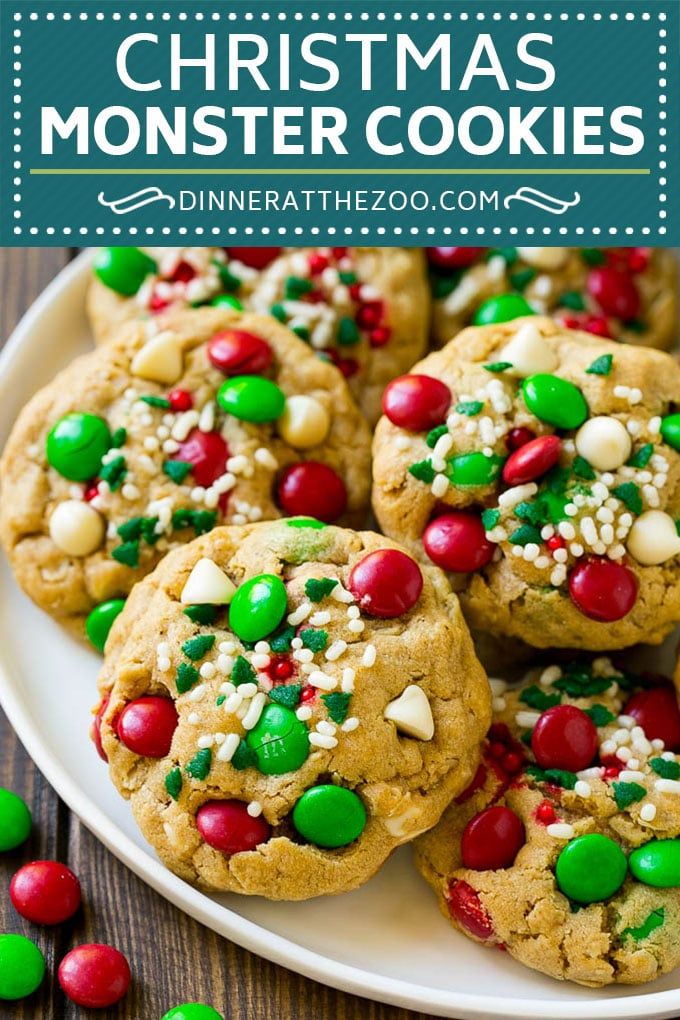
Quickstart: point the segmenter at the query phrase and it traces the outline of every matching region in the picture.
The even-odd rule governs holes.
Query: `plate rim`
[[[333,988],[388,1004],[449,1017],[513,1017],[540,1020],[575,1020],[587,1015],[594,1020],[636,1020],[643,1017],[673,1017],[680,1007],[680,988],[631,996],[561,1002],[544,998],[490,999],[482,994],[448,991],[390,977],[339,961],[312,950],[214,902],[209,896],[173,874],[149,850],[138,847],[80,788],[42,740],[21,697],[21,681],[0,650],[0,702],[12,726],[35,765],[66,805],[111,853],[158,894],[202,924],[253,953]],[[64,290],[81,281],[89,270],[93,249],[87,249],[77,256],[58,273],[20,319],[0,353],[0,394],[30,333]]]

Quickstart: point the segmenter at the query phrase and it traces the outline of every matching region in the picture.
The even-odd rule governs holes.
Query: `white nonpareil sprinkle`
[[[539,683],[543,686],[550,686],[562,677],[562,671],[559,666],[552,665],[543,670],[540,676]]]
[[[591,793],[591,786],[587,781],[579,779],[574,786],[574,791],[578,797],[586,798],[589,797]]]
[[[301,721],[306,721],[310,719],[312,715],[312,711],[310,707],[306,705],[304,705],[297,708],[296,713],[296,717]]]
[[[651,803],[646,803],[641,806],[639,814],[640,819],[647,822],[653,821],[656,816],[657,810],[656,806]]]
[[[334,586],[330,593],[330,598],[345,604],[349,604],[354,601],[354,597],[339,581],[338,584]]]
[[[445,474],[437,474],[434,479],[431,485],[431,493],[437,498],[443,497],[447,492],[449,485],[449,481]]]
[[[305,648],[301,648],[293,650],[293,658],[297,661],[303,663],[311,663],[314,658],[314,653],[311,649]]]
[[[680,781],[661,778],[656,780],[654,788],[657,792],[678,795],[680,794]]]
[[[209,734],[200,737],[197,742],[197,746],[202,749],[205,749],[211,747],[214,741],[213,735]]]
[[[212,679],[215,675],[217,671],[215,665],[209,661],[205,661],[201,666],[199,672],[201,677],[207,680]]]
[[[361,633],[365,629],[365,625],[363,621],[359,619],[351,619],[348,624],[348,629],[353,633]]]
[[[230,761],[234,754],[240,743],[240,736],[236,733],[229,733],[226,737],[219,749],[217,753],[217,759],[221,761]]]
[[[327,661],[335,661],[343,655],[347,648],[347,643],[339,638],[331,644],[325,651],[325,657]]]
[[[569,840],[573,838],[574,834],[574,829],[571,824],[563,822],[550,823],[546,828],[547,835],[557,839]]]
[[[504,711],[507,706],[507,702],[505,698],[501,696],[496,696],[492,698],[492,708],[494,712],[500,712]]]
[[[261,670],[266,669],[269,665],[271,660],[269,655],[265,653],[257,653],[252,655],[251,662],[252,666],[257,670]]]
[[[331,723],[322,719],[318,723],[316,728],[317,732],[327,735],[334,735],[336,731],[337,727]]]
[[[262,466],[276,471],[278,467],[278,462],[270,450],[264,447],[260,447],[255,451],[254,458],[256,462]]]
[[[287,623],[292,626],[296,626],[304,621],[312,611],[312,606],[309,602],[304,602],[295,610],[287,616]]]
[[[247,812],[249,816],[255,818],[259,817],[262,813],[263,808],[260,802],[256,801],[253,801],[248,804],[247,808]]]
[[[338,746],[338,740],[333,736],[315,732],[309,734],[309,742],[314,746],[329,750]]]
[[[348,717],[345,721],[341,726],[341,730],[344,732],[352,732],[358,728],[359,724],[359,719],[355,717]]]
[[[355,669],[348,667],[343,670],[341,685],[342,691],[345,693],[351,693],[354,691],[355,677]]]
[[[197,712],[193,712],[188,715],[187,721],[191,725],[196,725],[200,722],[200,718]]]
[[[645,777],[643,773],[637,770],[631,769],[625,769],[620,771],[618,778],[620,782],[639,782],[643,781]]]
[[[375,664],[377,654],[375,646],[371,644],[368,644],[364,651],[361,662],[362,666],[369,668]]]
[[[498,696],[503,694],[507,689],[508,685],[506,681],[502,679],[492,677],[488,677],[489,683],[493,695]]]
[[[187,697],[187,701],[194,703],[200,700],[203,696],[207,688],[207,684],[199,684],[190,691]]]
[[[515,720],[517,725],[523,728],[530,728],[534,726],[540,717],[540,713],[529,711],[520,711],[516,713]]]
[[[527,483],[527,484],[516,486],[501,493],[498,499],[498,505],[503,509],[510,509],[522,502],[526,501],[538,491],[536,483]]]
[[[314,613],[309,619],[309,623],[313,626],[317,626],[322,627],[331,622],[331,616],[330,612],[326,610],[322,610]]]
[[[311,685],[319,689],[330,691],[335,689],[337,685],[337,680],[320,670],[316,670],[309,675],[309,681]]]

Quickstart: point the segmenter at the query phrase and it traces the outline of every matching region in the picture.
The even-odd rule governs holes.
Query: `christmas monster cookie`
[[[509,688],[502,680],[493,680],[494,714],[481,765],[470,787],[451,805],[436,828],[417,842],[417,866],[438,895],[442,911],[460,931],[485,944],[504,948],[521,963],[552,976],[594,986],[618,982],[632,984],[652,980],[680,964],[680,716],[673,688],[658,677],[638,676],[616,669],[607,657],[533,670],[518,687]]]
[[[538,647],[563,646],[596,650],[662,640],[680,617],[680,412],[680,368],[669,354],[610,342],[563,328],[550,319],[534,317],[486,327],[472,327],[387,387],[374,443],[374,509],[384,532],[450,572],[470,624],[476,629],[512,636]]]
[[[0,512],[0,534],[20,584],[41,607],[63,620],[88,618],[87,633],[100,649],[130,587],[153,568],[167,550],[223,523],[238,523],[304,513],[327,521],[360,519],[369,496],[369,432],[338,370],[316,358],[292,332],[271,317],[208,308],[174,313],[159,331],[155,324],[136,321],[125,325],[116,341],[76,361],[31,401],[19,418],[0,465],[3,496]]]
[[[372,423],[380,415],[380,397],[387,382],[407,369],[425,350],[429,316],[429,303],[422,251],[412,248],[342,248],[303,249],[251,248],[172,248],[155,250],[155,257],[137,248],[104,248],[95,257],[95,278],[89,297],[89,311],[98,340],[107,339],[120,321],[141,315],[164,316],[168,309],[203,303],[236,305],[271,314],[288,325],[321,356],[334,362],[348,379],[359,405]]]
[[[235,528],[219,528],[169,555],[151,576],[137,586],[112,631],[100,683],[102,699],[92,733],[120,792],[129,799],[144,835],[175,873],[206,888],[294,900],[352,889],[371,877],[396,846],[435,824],[449,800],[468,784],[479,762],[478,748],[489,719],[488,683],[477,661],[455,596],[439,569],[420,566],[389,540],[300,518]]]
[[[498,248],[427,248],[434,302],[433,332],[438,345],[444,344],[470,323],[481,325],[506,321],[532,313],[551,314],[561,325],[587,331],[602,337],[667,350],[676,342],[678,317],[676,267],[672,254],[665,249],[639,248],[588,249],[544,247]]]

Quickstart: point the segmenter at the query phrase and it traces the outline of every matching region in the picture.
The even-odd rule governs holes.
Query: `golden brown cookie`
[[[382,531],[451,572],[471,628],[512,636],[538,647],[576,647],[599,650],[661,640],[680,618],[680,538],[675,524],[680,517],[680,367],[669,354],[615,343],[562,328],[550,319],[532,317],[487,327],[472,327],[388,386],[383,403],[386,412],[374,436],[373,505]]]
[[[292,248],[173,248],[167,249],[103,248],[95,257],[95,275],[87,303],[97,340],[107,340],[122,321],[142,315],[164,317],[167,311],[196,303],[234,303],[262,313],[270,313],[287,324],[320,355],[333,361],[342,371],[367,418],[373,423],[379,417],[381,392],[388,381],[408,369],[425,351],[429,319],[429,297],[422,250],[399,248]]]
[[[677,268],[672,252],[662,248],[601,248],[512,247],[499,249],[475,248],[432,248],[427,250],[431,273],[433,296],[433,336],[438,347],[447,342],[466,326],[508,320],[532,311],[553,316],[562,325],[625,342],[667,350],[676,343],[678,322]]]
[[[357,533],[300,518],[235,528],[219,528],[172,553],[134,591],[112,630],[100,683],[102,699],[93,733],[119,791],[130,800],[138,824],[165,864],[182,877],[205,888],[294,900],[351,890],[369,879],[396,846],[435,824],[447,803],[468,783],[479,761],[478,749],[490,715],[488,683],[477,660],[455,596],[439,569],[421,568],[392,542],[370,532]]]
[[[494,720],[485,746],[483,763],[469,788],[447,810],[438,826],[415,843],[418,868],[437,893],[443,914],[464,934],[489,946],[502,947],[522,963],[551,976],[593,986],[615,983],[634,984],[653,980],[680,964],[680,714],[672,687],[657,677],[637,676],[614,667],[608,658],[598,658],[532,670],[519,686],[509,688],[502,680],[493,680]]]
[[[32,399],[19,417],[0,464],[2,491],[0,535],[20,585],[41,607],[63,621],[79,621],[97,604],[126,594],[169,550],[220,523],[241,523],[301,512],[328,520],[361,521],[369,494],[369,431],[339,372],[313,355],[292,332],[272,318],[215,308],[173,313],[163,323],[134,321],[123,327],[117,340],[75,362]]]

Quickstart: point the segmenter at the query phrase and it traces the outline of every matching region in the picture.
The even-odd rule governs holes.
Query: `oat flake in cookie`
[[[498,248],[427,248],[434,302],[433,334],[438,347],[447,342],[466,326],[472,324],[482,325],[510,320],[533,312],[552,315],[561,325],[590,332],[601,337],[667,350],[675,344],[677,337],[678,309],[676,264],[671,252],[662,248],[594,248],[514,247]]]
[[[550,319],[532,317],[486,327],[472,327],[388,386],[383,399],[384,414],[374,437],[374,508],[383,532],[407,545],[413,553],[448,570],[472,628],[517,637],[536,647],[562,646],[599,650],[662,640],[680,618],[680,413],[680,368],[670,354],[618,344],[562,328]]]
[[[443,912],[461,932],[487,945],[505,948],[516,960],[551,976],[593,986],[649,982],[680,964],[680,714],[672,685],[657,676],[639,676],[614,667],[607,657],[599,657],[532,670],[518,686],[509,687],[501,680],[490,680],[494,694],[494,716],[477,775],[466,791],[449,807],[438,826],[416,842],[417,865],[437,894]]]
[[[172,553],[134,590],[112,631],[99,684],[102,697],[92,734],[120,792],[129,799],[143,834],[174,873],[205,888],[294,900],[351,890],[370,878],[396,846],[435,824],[448,802],[468,784],[479,762],[479,745],[490,718],[488,683],[477,661],[457,600],[439,569],[422,567],[390,540],[298,518],[236,528],[219,528]]]
[[[142,315],[163,317],[169,310],[199,304],[228,304],[274,315],[299,335],[316,353],[340,367],[367,418],[373,423],[379,417],[381,392],[388,381],[403,372],[425,352],[429,319],[429,297],[421,249],[336,247],[300,249],[258,248],[171,248],[165,249],[103,248],[95,255],[95,276],[87,303],[97,340],[107,340],[119,322]]]
[[[219,309],[176,312],[162,326],[138,321],[123,326],[117,340],[77,360],[31,400],[18,419],[0,465],[3,497],[0,512],[0,535],[20,585],[41,607],[63,621],[79,624],[97,606],[100,619],[87,626],[94,644],[102,646],[112,614],[100,606],[125,595],[168,551],[221,523],[244,523],[302,512],[329,521],[359,521],[367,504],[370,474],[368,429],[339,372],[313,355],[297,337],[273,318]]]

